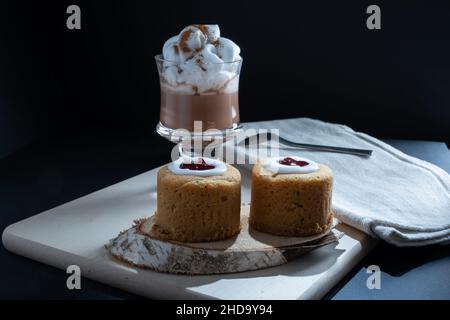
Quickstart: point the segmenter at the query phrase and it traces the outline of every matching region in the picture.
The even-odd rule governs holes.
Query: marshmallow
[[[165,42],[165,43],[163,47],[163,55],[164,59],[169,61],[178,63],[180,60],[179,50],[178,45],[178,36],[174,36]]]
[[[190,85],[196,87],[200,86],[199,85],[203,88],[203,83],[205,82],[202,78],[203,72],[200,65],[195,62],[192,59],[187,62],[183,64],[180,65],[180,71],[177,76],[177,81],[179,84],[183,84]]]
[[[171,62],[164,63],[162,74],[168,84],[175,90],[179,87],[186,93],[186,86],[190,86],[193,94],[200,94],[223,89],[229,92],[237,91],[238,79],[238,74],[237,65],[231,62],[241,60],[240,53],[240,48],[232,41],[226,38],[220,37],[220,30],[218,25],[192,25],[183,29],[178,36],[174,36],[167,40],[163,47],[163,59]]]
[[[208,63],[213,63],[217,64],[219,63],[223,63],[224,61],[218,56],[217,51],[215,46],[211,44],[207,44],[203,50],[202,53],[203,62],[207,64]]]
[[[178,37],[178,45],[181,50],[181,52],[187,55],[191,54],[196,51],[201,49],[204,47],[206,40],[206,36],[201,30],[196,27],[192,26],[188,26],[182,30]]]
[[[165,69],[164,74],[164,76],[166,80],[169,84],[173,86],[177,86],[178,84],[177,80],[178,68],[177,66],[169,66]]]
[[[242,59],[239,55],[240,53],[240,48],[232,41],[226,38],[220,38],[217,50],[218,54],[224,62],[231,62]]]
[[[218,41],[220,37],[220,30],[218,25],[216,24],[214,25],[204,25],[205,27],[205,31],[207,38],[210,43],[214,43]]]

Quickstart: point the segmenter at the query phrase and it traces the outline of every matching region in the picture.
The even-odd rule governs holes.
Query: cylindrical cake
[[[304,172],[288,172],[290,167],[281,165],[280,171],[272,170],[259,161],[254,167],[252,173],[252,178],[250,222],[251,227],[259,231],[282,236],[307,236],[322,233],[332,225],[332,213],[331,206],[333,177],[331,169],[324,165],[314,163],[314,170],[304,170]],[[299,163],[307,167],[312,165],[308,162],[299,159]],[[293,159],[289,157],[285,159]]]
[[[196,172],[192,169],[192,174],[182,174],[176,173],[167,166],[162,167],[158,172],[157,185],[157,210],[155,216],[156,224],[152,232],[157,238],[167,240],[174,240],[182,242],[196,242],[220,240],[232,237],[240,232],[241,182],[241,176],[238,170],[228,164],[220,163],[225,172],[214,175],[198,175],[207,173],[207,170]]]

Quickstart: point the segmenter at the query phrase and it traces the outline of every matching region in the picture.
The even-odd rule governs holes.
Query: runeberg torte
[[[231,166],[220,161],[206,158],[196,158],[193,163],[188,163],[184,160],[179,160],[161,168],[158,173],[157,182],[157,210],[155,216],[156,223],[151,235],[163,240],[173,240],[183,242],[198,242],[220,240],[229,238],[239,233],[240,229],[241,185],[241,176],[238,170]]]
[[[270,158],[263,162],[258,162],[254,167],[252,173],[252,179],[250,223],[251,227],[259,231],[282,236],[308,236],[322,233],[331,227],[333,218],[331,206],[333,177],[331,169],[325,165],[317,164],[310,160],[297,157],[281,157],[277,158]]]

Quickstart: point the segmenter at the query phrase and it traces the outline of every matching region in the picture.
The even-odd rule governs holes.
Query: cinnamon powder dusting
[[[201,59],[197,59],[196,62],[198,66],[199,66],[201,70],[206,72],[207,70],[203,64],[202,60]]]
[[[182,51],[186,53],[192,52],[191,51],[191,49],[187,46],[187,42],[189,39],[191,35],[192,31],[191,29],[188,29],[180,35],[179,46]]]
[[[207,39],[208,35],[208,27],[204,24],[194,24],[193,27],[195,27],[201,31]]]
[[[209,38],[208,33],[209,33],[208,26],[204,24],[194,24],[192,26],[200,30],[208,40],[210,40],[211,44],[213,44],[216,48],[219,44],[219,42],[218,40],[214,41],[211,41]]]

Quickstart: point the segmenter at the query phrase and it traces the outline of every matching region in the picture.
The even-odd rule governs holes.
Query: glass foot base
[[[156,132],[161,136],[175,143],[179,143],[183,141],[191,140],[195,140],[199,139],[205,142],[212,142],[227,141],[236,136],[242,131],[242,125],[238,124],[234,124],[232,128],[227,129],[223,130],[219,130],[199,132],[190,132],[184,129],[172,129],[165,126],[160,122],[156,125]]]

